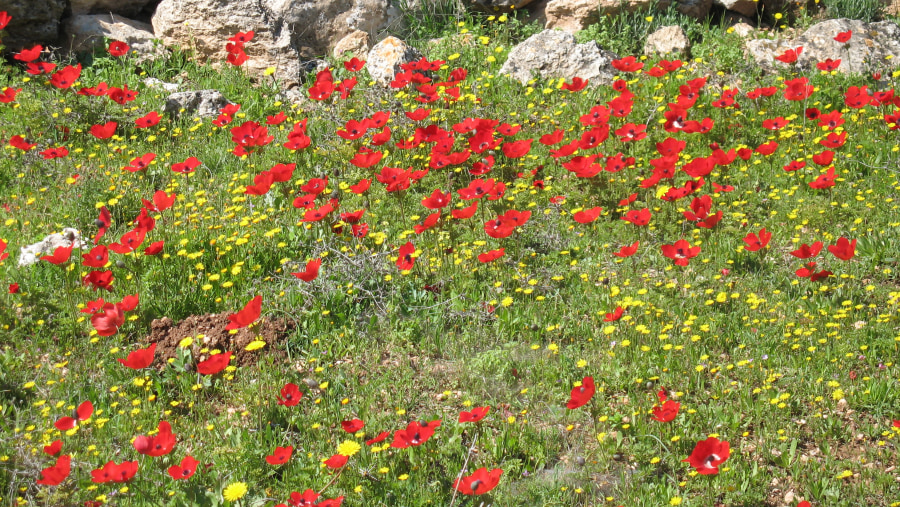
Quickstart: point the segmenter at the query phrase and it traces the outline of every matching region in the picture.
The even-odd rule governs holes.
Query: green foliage
[[[867,22],[879,21],[884,19],[886,3],[882,0],[823,0],[825,7],[825,11],[828,18],[845,18]]]

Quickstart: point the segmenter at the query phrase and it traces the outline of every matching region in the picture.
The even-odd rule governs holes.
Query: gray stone
[[[174,93],[168,96],[164,108],[165,112],[175,117],[183,115],[205,117],[213,117],[217,116],[222,108],[230,102],[217,90],[209,89],[211,90],[205,90],[181,92]]]
[[[420,52],[394,36],[389,36],[374,46],[368,53],[366,67],[371,77],[379,84],[383,86],[389,86],[397,73],[401,71],[400,65],[422,58]]]
[[[0,11],[5,11],[11,16],[12,20],[6,28],[2,43],[11,51],[16,52],[23,48],[29,48],[37,44],[56,44],[59,40],[60,23],[67,6],[66,0],[0,0]]]
[[[600,11],[598,7],[598,0],[550,0],[545,7],[544,13],[546,20],[545,29],[559,29],[571,33],[586,29],[589,25],[597,23],[599,20]]]
[[[94,51],[95,49],[107,47],[107,39],[121,41],[127,43],[131,49],[137,52],[139,59],[164,55],[165,49],[155,39],[151,25],[114,15],[77,15],[65,20],[65,37],[69,48],[73,51]]]
[[[890,21],[867,23],[858,20],[840,19],[832,19],[814,25],[796,39],[755,39],[746,42],[747,53],[764,70],[773,72],[788,65],[774,59],[786,50],[804,47],[795,65],[804,70],[814,70],[816,64],[829,58],[842,61],[838,68],[840,72],[865,73],[880,69],[893,68],[900,57],[900,26]],[[852,37],[846,44],[833,40],[837,33],[852,30]]]
[[[153,0],[70,0],[70,7],[72,15],[99,14],[113,14],[135,18],[139,16],[149,7]]]
[[[576,77],[589,80],[590,86],[611,82],[617,72],[611,65],[612,61],[618,58],[614,53],[602,50],[596,42],[577,44],[574,35],[565,32],[554,30],[544,30],[523,42],[512,49],[500,72],[511,76],[526,85],[534,76],[542,78],[562,78],[569,79]]]
[[[644,54],[650,55],[655,54],[662,56],[665,55],[674,55],[685,56],[689,54],[691,45],[683,29],[680,26],[674,25],[662,27],[648,36],[644,48]]]

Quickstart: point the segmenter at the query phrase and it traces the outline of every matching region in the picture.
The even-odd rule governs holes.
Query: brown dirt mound
[[[196,361],[205,360],[209,354],[199,352],[203,349],[229,351],[234,353],[231,365],[241,367],[255,364],[262,356],[272,356],[279,360],[285,357],[283,342],[287,339],[294,327],[294,323],[280,319],[263,319],[256,325],[256,329],[243,328],[234,334],[225,329],[229,322],[228,313],[191,316],[177,323],[166,317],[154,320],[151,324],[151,333],[147,339],[147,343],[157,343],[154,366],[158,368],[164,367],[170,358],[176,358],[179,344],[185,337],[194,337],[190,349]],[[252,352],[244,349],[258,337],[267,344],[263,347]]]

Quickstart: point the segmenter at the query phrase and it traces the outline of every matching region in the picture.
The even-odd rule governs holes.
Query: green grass
[[[364,69],[348,100],[331,99],[299,108],[280,102],[272,83],[247,77],[237,68],[198,66],[181,53],[143,66],[97,54],[75,87],[126,84],[140,95],[125,106],[55,88],[7,64],[0,85],[24,89],[12,104],[0,104],[0,139],[23,135],[38,146],[26,152],[4,145],[0,168],[0,234],[11,256],[0,263],[0,283],[19,284],[19,293],[0,293],[0,478],[4,503],[27,505],[274,505],[308,488],[353,506],[388,505],[781,505],[788,490],[817,506],[900,505],[896,471],[900,393],[898,365],[897,193],[898,134],[882,118],[895,107],[846,108],[843,95],[850,85],[877,87],[871,76],[804,75],[817,90],[806,101],[785,101],[782,81],[801,75],[759,76],[737,56],[738,42],[720,30],[692,24],[693,54],[682,69],[657,78],[643,72],[622,75],[635,99],[628,118],[611,117],[610,139],[580,153],[635,157],[634,167],[577,179],[537,139],[560,128],[568,143],[586,131],[578,117],[620,94],[609,85],[568,93],[558,80],[521,84],[497,74],[512,46],[538,29],[511,18],[467,18],[449,30],[458,42],[424,47],[428,58],[447,60],[434,75],[444,81],[457,66],[468,70],[457,102],[418,103],[414,90],[383,90],[370,83]],[[153,319],[239,311],[255,295],[263,295],[262,318],[291,320],[297,325],[282,343],[267,343],[258,361],[211,376],[196,374],[198,357],[185,348],[174,363],[134,372],[115,361],[146,345]],[[77,251],[67,264],[17,267],[18,248],[71,225],[91,241],[101,205],[113,218],[102,244],[118,241],[157,189],[179,195],[173,207],[159,213],[144,243],[166,241],[161,256],[110,254],[113,291],[94,291],[80,282],[87,272]],[[522,127],[510,140],[534,138],[530,152],[521,158],[507,157],[499,146],[457,166],[433,170],[405,191],[388,193],[374,176],[383,167],[428,168],[430,144],[403,151],[393,145],[432,123],[447,131],[466,118],[492,118]],[[672,202],[661,199],[667,187],[685,185],[685,173],[644,189],[659,143],[670,136],[687,142],[679,164],[712,154],[712,142],[727,151],[777,141],[779,150],[713,168],[697,194]],[[146,76],[181,81],[185,89],[217,88],[241,109],[227,126],[164,115],[158,126],[137,130],[133,119],[163,108],[166,94],[141,84]],[[470,184],[472,163],[491,154],[496,162],[488,177],[507,183],[502,199],[483,200],[470,220],[443,219],[421,235],[412,231],[432,212],[419,203],[435,189],[452,192],[452,210],[466,205],[455,191]],[[391,142],[373,149],[389,152],[374,168],[362,169],[348,162],[372,137],[346,141],[335,133],[347,120],[367,118],[377,111],[390,111]],[[847,144],[835,150],[835,187],[818,191],[808,184],[826,170],[811,161],[827,131],[803,114],[810,107],[842,111]],[[691,79],[711,75],[688,119],[715,121],[708,135],[664,131],[662,114]],[[624,54],[641,50],[646,33],[673,13],[654,13],[618,43],[610,34],[632,29],[611,19],[581,34]],[[138,293],[141,301],[113,336],[100,337],[82,307],[99,297],[113,303]],[[284,111],[289,120],[267,130],[274,140],[247,157],[234,156],[231,129]],[[329,177],[317,207],[337,198],[341,207],[325,221],[307,223],[292,202],[311,178]],[[684,460],[710,434],[731,444],[731,454],[716,476],[698,475]],[[443,423],[427,443],[406,449],[362,443],[380,433],[438,419]],[[453,495],[454,479],[482,467],[504,470],[497,488],[477,499]],[[171,424],[178,441],[171,453],[157,458],[138,454],[131,440],[152,433],[163,419]],[[37,485],[42,470],[56,462],[41,449],[58,438],[72,461],[72,473],[58,486]],[[260,196],[244,194],[255,176],[279,163],[296,163],[294,177]],[[788,252],[816,240],[826,245],[814,261],[835,275],[815,283],[795,273],[806,264]],[[532,211],[528,223],[503,240],[486,236],[483,223],[509,210]],[[138,473],[128,484],[93,484],[90,472],[109,462],[139,461]],[[713,229],[699,229],[682,214],[699,195],[709,195],[723,218]],[[661,246],[683,239],[702,249],[684,268],[662,254]],[[665,424],[650,418],[661,387],[682,406],[675,420]],[[76,430],[59,431],[53,423],[87,399],[96,409]],[[598,386],[590,402],[575,410],[565,408],[574,384],[588,375]],[[282,147],[293,124],[307,118],[311,147],[293,152]],[[365,208],[369,235],[354,239],[337,215]],[[363,447],[339,472],[322,465],[347,440]],[[188,481],[173,481],[165,471],[190,454],[201,464]],[[624,143],[613,132],[627,122],[647,124],[647,139]],[[404,273],[395,266],[398,249],[409,240],[418,251],[414,269]],[[858,240],[854,258],[844,262],[827,251],[841,237]],[[305,394],[295,408],[277,404],[279,390],[290,381]],[[774,235],[766,248],[750,253],[743,238],[764,228]],[[711,104],[742,78],[738,107],[718,108]],[[457,423],[460,411],[488,405],[492,409],[481,423]],[[88,129],[110,120],[119,123],[115,138],[98,141]],[[146,173],[120,169],[148,151],[158,156]],[[640,228],[619,218],[643,207],[653,212],[650,224]],[[287,465],[269,466],[264,457],[289,444],[295,450]],[[308,284],[291,276],[321,257],[320,276]],[[203,164],[190,175],[172,173],[170,166],[193,155]],[[604,210],[593,224],[576,223],[573,213],[598,206]],[[67,158],[46,161],[38,152],[62,144],[70,149]],[[364,435],[345,433],[339,423],[357,417],[365,422]],[[744,94],[757,86],[777,86],[775,96],[751,100]],[[247,494],[234,503],[225,499],[225,488],[246,483]],[[429,118],[414,123],[403,114],[421,107],[433,109]],[[791,122],[779,131],[763,129],[763,121],[780,116]],[[485,265],[476,256],[500,247],[506,255]],[[639,240],[638,254],[622,259],[612,254]],[[364,177],[373,181],[365,196],[349,192]],[[468,148],[468,134],[455,134],[454,153]],[[788,173],[782,167],[801,157],[807,167]],[[334,61],[335,81],[352,76]],[[882,83],[893,88],[897,76],[885,71]],[[606,319],[618,306],[625,310],[620,321]],[[716,193],[711,182],[735,189]]]

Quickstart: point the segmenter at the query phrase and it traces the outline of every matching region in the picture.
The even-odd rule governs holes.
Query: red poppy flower
[[[827,250],[837,258],[846,261],[852,259],[855,255],[855,250],[857,242],[856,238],[851,241],[844,237],[840,237],[835,245],[829,245]]]
[[[133,442],[133,446],[138,453],[152,457],[156,457],[166,455],[170,453],[176,443],[176,436],[171,432],[171,424],[166,421],[161,421],[158,425],[158,433],[151,437],[142,435],[135,438]]]
[[[110,121],[103,125],[93,125],[90,129],[91,134],[98,139],[107,139],[111,137],[114,133],[117,126],[117,123],[113,121]]]
[[[63,416],[54,423],[55,428],[61,431],[65,431],[70,430],[76,427],[77,422],[89,419],[93,413],[94,409],[92,402],[88,400],[81,403],[75,410],[75,417]]]
[[[14,101],[17,94],[23,90],[20,88],[4,87],[1,95],[0,93],[0,103],[10,103]]]
[[[152,343],[149,347],[133,351],[128,355],[126,359],[117,358],[117,361],[128,368],[138,370],[149,367],[152,364],[157,343]]]
[[[147,231],[142,228],[136,228],[123,234],[118,243],[109,243],[108,249],[116,253],[123,254],[129,253],[137,249],[143,243]]]
[[[798,59],[803,50],[803,46],[792,49],[787,49],[784,53],[780,55],[775,57],[776,60],[786,63],[795,63]]]
[[[840,67],[842,60],[838,59],[835,60],[827,57],[824,61],[818,62],[816,64],[817,69],[822,71],[829,72],[836,70]]]
[[[288,383],[280,390],[280,394],[277,398],[279,404],[288,407],[296,406],[302,398],[303,394],[295,383]]]
[[[249,31],[245,32],[238,32],[227,40],[242,46],[246,43],[251,41],[255,35],[254,31]]]
[[[240,66],[248,60],[248,56],[242,48],[238,47],[234,47],[233,51],[229,51],[226,57],[226,61],[232,65],[237,67]]]
[[[452,192],[447,192],[446,194],[442,193],[440,189],[435,189],[430,196],[425,198],[421,202],[423,206],[429,209],[438,210],[443,208],[450,204],[452,197]]]
[[[62,455],[57,460],[55,464],[41,470],[41,479],[37,480],[37,485],[56,486],[62,483],[69,475],[71,471],[71,457],[68,455]]]
[[[576,222],[584,224],[590,223],[596,220],[599,216],[602,211],[602,207],[595,207],[590,209],[580,211],[573,214],[573,218]]]
[[[572,83],[563,83],[560,89],[566,90],[572,92],[576,92],[580,91],[585,88],[588,83],[589,79],[583,79],[577,76],[572,78]]]
[[[786,100],[793,101],[799,101],[807,98],[814,92],[814,87],[808,84],[808,80],[805,76],[801,78],[798,78],[784,81],[786,87],[784,91],[784,96]]]
[[[31,62],[35,60],[39,57],[41,52],[43,51],[43,47],[40,45],[36,45],[29,49],[24,49],[24,48],[14,55],[14,59],[19,61],[26,62]]]
[[[238,329],[246,327],[253,323],[259,318],[261,311],[262,297],[261,295],[257,295],[245,304],[244,308],[237,313],[228,315],[229,323],[226,327],[226,330]]]
[[[648,225],[652,215],[649,208],[644,208],[640,210],[631,210],[626,213],[621,219],[631,223],[638,226],[644,226]]]
[[[150,164],[156,157],[156,153],[147,153],[140,157],[137,157],[131,160],[130,165],[122,168],[122,170],[130,172],[135,172],[144,171],[148,169]]]
[[[334,469],[338,469],[344,466],[348,461],[350,457],[339,454],[335,454],[323,462],[328,468]]]
[[[859,109],[864,107],[872,102],[872,96],[868,94],[868,89],[865,85],[860,87],[856,86],[850,86],[844,95],[846,105],[851,108],[855,109]]]
[[[484,263],[488,263],[498,259],[505,255],[505,248],[499,248],[501,249],[492,250],[478,255],[479,262]]]
[[[279,125],[284,122],[287,118],[286,114],[282,111],[280,111],[275,115],[267,115],[266,124],[269,125]]]
[[[190,157],[183,162],[173,164],[171,168],[173,172],[184,174],[193,172],[202,162],[195,157]]]
[[[11,137],[9,141],[9,145],[14,147],[23,151],[27,151],[35,147],[37,143],[28,143],[22,135],[16,135]]]
[[[287,463],[290,459],[292,455],[293,451],[293,446],[288,446],[286,447],[277,447],[271,455],[266,456],[266,462],[271,465],[281,465]]]
[[[504,470],[498,468],[490,471],[483,467],[477,470],[470,475],[456,480],[452,486],[455,490],[466,495],[480,495],[489,492],[497,486]]]
[[[525,139],[516,141],[503,143],[502,151],[507,158],[520,158],[526,155],[530,150],[533,139]]]
[[[160,122],[161,118],[156,111],[151,111],[151,112],[142,117],[136,119],[135,122],[137,128],[148,128],[156,125]]]
[[[151,243],[148,247],[144,249],[143,254],[149,256],[157,255],[163,251],[164,245],[164,241],[156,241],[158,242]]]
[[[839,32],[834,38],[834,40],[840,43],[845,43],[849,41],[852,35],[852,30],[848,30],[844,32]]]
[[[614,311],[610,313],[606,313],[604,317],[604,322],[612,322],[620,320],[623,315],[624,310],[621,306],[617,306]]]
[[[362,69],[365,65],[366,61],[358,59],[357,57],[354,57],[349,60],[344,62],[345,69],[351,72],[356,72]]]
[[[815,180],[808,183],[811,188],[818,189],[824,189],[829,188],[835,186],[835,182],[837,177],[833,166],[827,170],[825,174],[820,174]]]
[[[676,418],[680,408],[680,403],[672,400],[668,400],[664,390],[662,388],[658,394],[660,404],[653,407],[652,412],[651,419],[661,422],[670,422]]]
[[[0,11],[0,30],[1,30],[5,29],[8,24],[12,19],[12,17],[5,11]]]
[[[709,437],[708,439],[698,442],[690,456],[682,461],[687,462],[696,469],[699,474],[706,475],[714,475],[719,473],[718,466],[727,460],[730,454],[730,447],[728,442],[718,440],[717,438]]]
[[[383,441],[387,439],[390,434],[391,433],[387,431],[383,431],[373,438],[365,442],[367,446],[370,446]]]
[[[127,54],[130,48],[128,44],[124,42],[120,41],[112,41],[109,45],[108,50],[109,54],[114,57],[119,57],[123,56]]]
[[[16,294],[20,291],[20,287],[18,283],[12,283],[8,285],[8,293],[11,294]]]
[[[91,318],[91,324],[96,330],[98,335],[103,337],[115,335],[119,328],[124,325],[125,320],[124,311],[117,305],[108,304],[104,306],[102,313],[95,314]]]
[[[26,64],[26,72],[32,75],[37,75],[48,74],[58,67],[56,64],[48,62],[30,62]]]
[[[413,244],[409,241],[399,248],[396,264],[399,269],[403,271],[411,270],[414,266],[416,259],[413,255],[415,248]]]
[[[820,241],[815,241],[812,245],[802,244],[800,248],[790,252],[791,255],[800,259],[806,259],[814,257],[819,254],[824,244]]]
[[[613,60],[611,63],[614,68],[623,72],[636,72],[644,67],[644,63],[638,62],[634,56],[628,56],[617,60]]]
[[[618,252],[614,252],[613,255],[621,258],[625,258],[629,257],[633,255],[637,252],[639,245],[640,241],[638,241],[630,245],[626,245],[622,246]]]
[[[579,386],[574,386],[571,392],[570,398],[566,405],[567,409],[576,409],[588,403],[595,393],[595,386],[593,377],[589,376],[585,376],[582,380]]]
[[[436,430],[441,424],[441,420],[434,420],[429,422],[421,421],[423,422],[414,421],[410,422],[405,429],[396,431],[390,447],[397,448],[406,448],[412,446],[418,446],[423,444],[429,440]]]
[[[113,290],[112,289],[111,285],[114,279],[113,273],[109,270],[105,271],[99,271],[95,270],[88,273],[82,280],[82,285],[91,285],[93,290],[103,289],[109,291]]]
[[[756,233],[749,233],[745,236],[744,241],[746,243],[745,250],[752,252],[759,251],[767,246],[771,237],[773,235],[764,228],[762,228],[757,235]]]
[[[204,375],[214,375],[224,370],[228,365],[232,356],[232,351],[226,351],[228,352],[213,355],[197,364],[197,372]]]
[[[310,282],[316,279],[319,273],[319,269],[321,265],[322,259],[314,259],[307,262],[305,271],[302,272],[290,273],[294,276],[306,282]]]
[[[51,263],[57,265],[63,264],[69,261],[72,251],[74,247],[70,246],[68,247],[57,247],[52,255],[41,256],[41,259]]]
[[[819,272],[815,272],[816,262],[808,262],[806,266],[795,271],[795,273],[798,277],[805,278],[809,278],[813,282],[820,281],[818,280],[826,279],[832,275],[832,272],[824,270]]]
[[[674,260],[676,266],[687,266],[690,259],[698,255],[701,251],[701,247],[691,247],[689,242],[683,239],[681,239],[672,244],[667,244],[661,245],[661,249],[664,256]]]
[[[127,461],[117,465],[113,461],[109,461],[100,469],[91,470],[92,482],[97,483],[106,483],[108,482],[123,483],[130,481],[138,471],[138,461]]]
[[[485,406],[483,407],[476,407],[469,411],[460,411],[458,422],[460,423],[469,422],[477,422],[482,420],[487,414],[490,410],[490,406]]]
[[[167,472],[173,480],[186,480],[193,476],[199,463],[200,462],[188,455],[183,459],[179,465],[174,465],[168,468]]]
[[[341,421],[341,428],[346,432],[352,434],[356,433],[364,428],[365,422],[357,418],[351,420]]]
[[[43,447],[43,452],[50,456],[54,456],[60,453],[62,448],[62,440],[57,440],[48,445]]]

